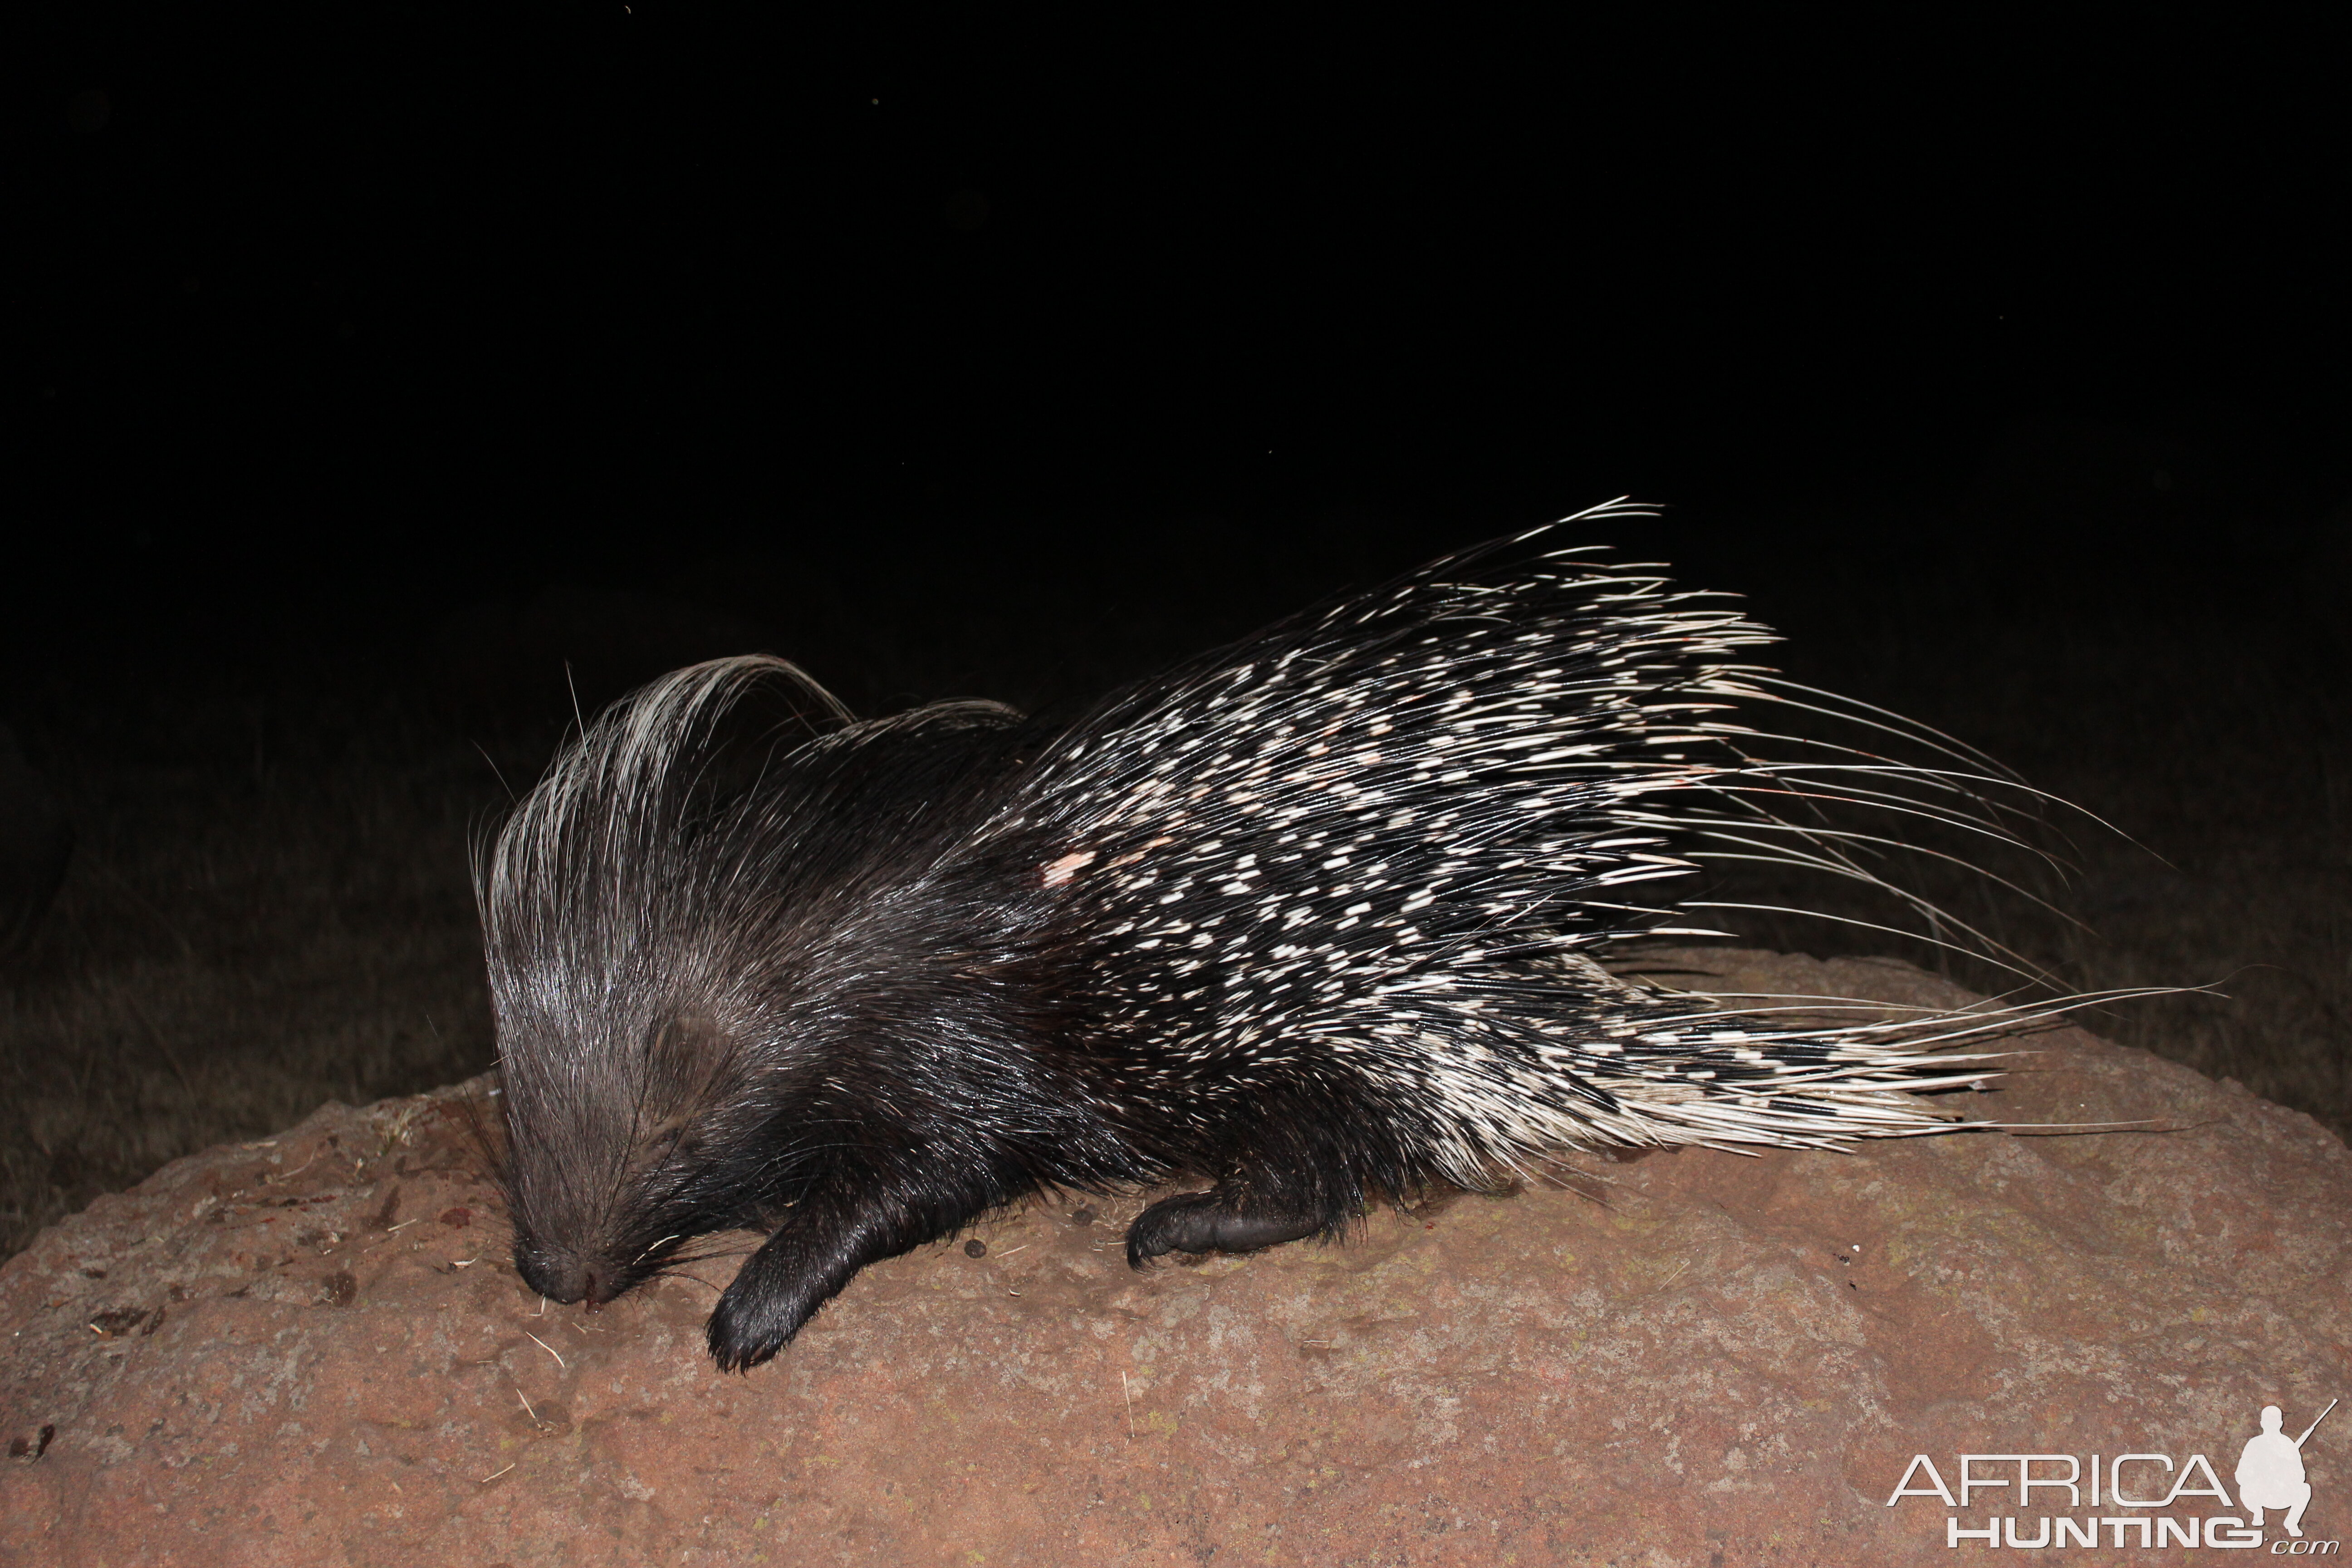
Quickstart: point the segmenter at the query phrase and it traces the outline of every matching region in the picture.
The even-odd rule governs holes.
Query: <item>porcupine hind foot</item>
[[[1153,1258],[1171,1252],[1247,1252],[1315,1235],[1330,1227],[1321,1215],[1239,1210],[1223,1188],[1206,1192],[1181,1194],[1152,1205],[1135,1219],[1127,1235],[1129,1265],[1140,1268]]]
[[[1128,1228],[1128,1256],[1130,1266],[1141,1269],[1152,1259],[1168,1253],[1248,1252],[1315,1236],[1338,1236],[1363,1211],[1363,1197],[1359,1180],[1285,1177],[1276,1170],[1255,1165],[1228,1176],[1211,1190],[1171,1196],[1148,1206]],[[1318,1163],[1324,1170],[1346,1170],[1343,1162],[1327,1159]],[[1315,1163],[1299,1167],[1313,1172]]]

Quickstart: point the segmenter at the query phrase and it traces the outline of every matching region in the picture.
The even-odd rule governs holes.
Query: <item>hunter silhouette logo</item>
[[[2278,1405],[2265,1405],[2260,1413],[2261,1432],[2246,1441],[2235,1471],[2241,1503],[2248,1511],[2251,1527],[2261,1528],[2264,1509],[2286,1510],[2283,1523],[2290,1537],[2302,1538],[2301,1519],[2312,1495],[2301,1455],[2302,1447],[2338,1401],[2334,1400],[2300,1436],[2289,1440],[2282,1431],[2283,1413]]]
[[[1946,1545],[2029,1550],[2073,1546],[2161,1551],[2169,1547],[2249,1550],[2264,1546],[2264,1512],[2279,1512],[2285,1538],[2267,1543],[2273,1556],[2336,1555],[2341,1542],[2305,1540],[2302,1523],[2314,1492],[2304,1464],[2304,1447],[2339,1402],[2332,1399],[2299,1436],[2287,1436],[2280,1405],[2261,1407],[2258,1433],[2244,1441],[2234,1472],[2236,1500],[2206,1454],[2191,1453],[2183,1460],[2161,1452],[2091,1453],[1965,1453],[1949,1457],[1944,1472],[1927,1454],[1916,1454],[1884,1506],[1891,1509],[1911,1498],[1934,1498],[1950,1510],[1944,1521]]]

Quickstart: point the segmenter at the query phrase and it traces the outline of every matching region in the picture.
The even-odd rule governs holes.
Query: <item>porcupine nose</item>
[[[593,1310],[613,1296],[608,1274],[591,1262],[574,1258],[518,1255],[516,1268],[528,1287],[549,1300],[565,1305],[584,1300]]]

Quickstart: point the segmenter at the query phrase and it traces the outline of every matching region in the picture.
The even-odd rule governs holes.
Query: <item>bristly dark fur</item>
[[[550,1300],[602,1303],[665,1268],[694,1237],[737,1226],[769,1233],[712,1312],[709,1347],[722,1369],[766,1361],[857,1271],[1042,1187],[1100,1191],[1193,1173],[1213,1187],[1152,1205],[1129,1232],[1130,1260],[1339,1233],[1375,1193],[1473,1184],[1568,1146],[1818,1146],[1948,1125],[1907,1093],[1979,1081],[1983,1059],[1933,1049],[2015,1020],[2013,1012],[1798,1027],[1773,1010],[1664,995],[1616,980],[1593,959],[1623,937],[1684,930],[1633,895],[1714,848],[1879,881],[1862,856],[1887,835],[1831,829],[1801,812],[1823,797],[2007,837],[1979,760],[1866,710],[1858,724],[1911,734],[1961,766],[1939,769],[1818,745],[1769,763],[1733,708],[1789,698],[1739,655],[1771,639],[1729,607],[1573,551],[1528,554],[1528,537],[1443,562],[1126,691],[1055,732],[992,704],[942,704],[860,724],[782,660],[731,658],[676,672],[601,716],[518,808],[478,871],[505,1081],[517,1268]]]

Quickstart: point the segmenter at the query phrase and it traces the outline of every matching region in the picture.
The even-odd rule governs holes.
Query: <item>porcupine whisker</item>
[[[667,1243],[682,1239],[678,1235],[674,1234],[659,1240],[647,1247],[632,1260],[632,1267]]]

